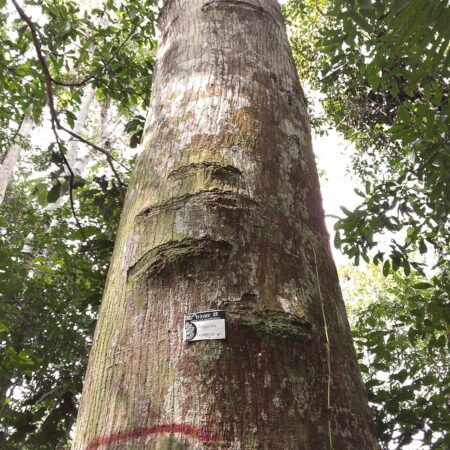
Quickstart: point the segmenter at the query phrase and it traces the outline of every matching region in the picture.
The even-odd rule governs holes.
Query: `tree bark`
[[[21,142],[14,143],[9,149],[1,162],[0,169],[0,205],[3,203],[7,190],[12,181],[17,164],[20,158],[20,154],[23,146],[22,140],[30,137],[34,124],[31,114],[26,114],[21,123],[17,134]]]
[[[70,142],[66,158],[74,174],[81,177],[83,173],[92,157],[90,150],[85,151],[81,154],[80,149],[80,142],[76,140]],[[84,128],[85,128],[90,107],[95,95],[95,91],[91,84],[84,89],[82,100],[73,131],[78,135],[82,134]]]
[[[159,19],[160,39],[152,101],[142,148],[128,192],[91,353],[79,415],[73,449],[265,449],[269,450],[378,449],[329,245],[310,136],[306,105],[276,0],[168,0]],[[227,339],[183,343],[183,315],[213,309],[225,310]]]

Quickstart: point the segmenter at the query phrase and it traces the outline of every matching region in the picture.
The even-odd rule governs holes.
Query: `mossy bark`
[[[151,107],[146,126],[142,150],[127,197],[92,350],[77,425],[73,449],[264,449],[268,450],[377,449],[377,445],[330,250],[325,225],[305,103],[276,0],[168,0],[158,21],[161,34]],[[183,314],[211,309],[226,310],[227,340],[183,343]]]

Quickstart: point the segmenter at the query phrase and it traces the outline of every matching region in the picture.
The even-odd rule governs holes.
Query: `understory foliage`
[[[78,219],[83,223],[82,233],[74,222],[70,208],[67,204],[53,211],[45,211],[35,200],[31,201],[24,185],[17,186],[9,192],[8,200],[1,208],[0,235],[0,337],[2,344],[0,380],[1,391],[0,418],[1,429],[0,444],[1,449],[36,448],[56,448],[66,443],[75,417],[94,325],[111,253],[120,210],[116,193],[111,191],[111,184],[105,179],[92,180],[77,192],[81,206]]]
[[[414,439],[419,439],[425,448],[443,449],[450,447],[449,382],[449,332],[450,328],[449,273],[450,153],[449,149],[450,105],[448,100],[450,21],[450,7],[445,0],[367,0],[361,1],[293,0],[287,4],[285,10],[299,73],[320,95],[323,111],[312,120],[321,133],[329,123],[356,147],[351,170],[360,177],[363,188],[354,190],[362,198],[359,206],[352,210],[342,207],[343,215],[335,225],[335,245],[358,265],[361,259],[379,266],[384,276],[390,277],[389,286],[368,306],[361,306],[354,322],[354,335],[364,361],[363,366],[371,402],[374,407],[380,440],[386,447],[396,445],[400,449]]]
[[[154,61],[157,2],[153,0],[111,0],[85,3],[65,0],[0,0],[0,163],[12,142],[22,142],[16,131],[23,117],[30,113],[49,143],[40,147],[24,146],[25,156],[0,211],[0,445],[1,449],[50,449],[66,447],[74,420],[92,335],[133,159],[127,149],[136,147],[142,135],[145,111],[149,102]],[[319,133],[331,125],[356,147],[352,170],[362,179],[361,204],[352,211],[345,209],[336,226],[335,244],[357,264],[362,260],[370,265],[365,270],[347,269],[344,273],[344,287],[349,282],[354,336],[377,425],[379,438],[384,448],[401,448],[416,439],[425,448],[444,449],[450,447],[449,385],[449,224],[450,198],[449,105],[448,101],[450,13],[446,0],[365,0],[361,1],[292,0],[283,7],[300,76],[322,97],[322,113],[313,112],[312,122]],[[100,140],[102,133],[90,126],[78,137],[73,132],[86,87],[93,87],[98,105],[109,105],[121,124],[112,139]],[[94,154],[88,171],[75,175],[66,158],[71,142],[78,140]]]

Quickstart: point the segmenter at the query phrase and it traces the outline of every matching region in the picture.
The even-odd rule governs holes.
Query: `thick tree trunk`
[[[23,142],[18,142],[11,145],[0,164],[0,205],[3,203],[7,190],[12,181],[17,164],[20,158],[21,151],[23,146]],[[30,137],[34,124],[31,114],[26,114],[20,126],[18,133],[19,139],[27,139]]]
[[[159,20],[161,36],[152,102],[141,153],[129,190],[95,336],[77,426],[73,449],[265,449],[269,450],[378,449],[358,368],[326,232],[305,104],[276,0],[168,0]],[[225,310],[227,339],[185,343],[183,339],[183,315],[213,309]]]

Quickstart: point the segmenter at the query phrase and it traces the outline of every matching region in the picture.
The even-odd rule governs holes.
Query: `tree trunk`
[[[358,367],[325,226],[305,104],[277,0],[168,0],[159,20],[160,38],[152,101],[139,160],[128,192],[89,363],[73,449],[265,449],[269,450],[378,449],[365,393]],[[225,310],[227,339],[183,342],[183,315],[204,310]]]
[[[87,165],[91,159],[91,154],[90,150],[85,150],[80,153],[80,142],[76,140],[70,142],[66,158],[71,168],[75,175],[81,176],[86,168]],[[84,128],[85,128],[90,107],[95,95],[95,91],[92,85],[88,85],[84,90],[82,99],[73,131],[78,134],[82,134]]]
[[[3,203],[7,190],[12,181],[15,169],[20,158],[20,155],[23,144],[22,140],[30,137],[34,124],[31,114],[26,114],[21,123],[17,134],[20,141],[11,145],[1,162],[0,169],[0,205]]]

